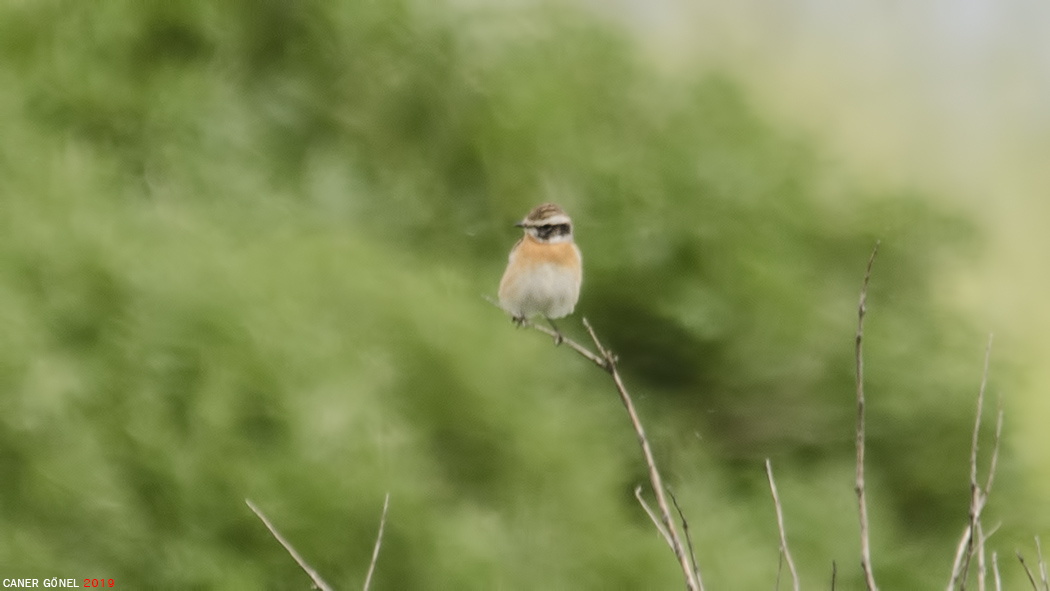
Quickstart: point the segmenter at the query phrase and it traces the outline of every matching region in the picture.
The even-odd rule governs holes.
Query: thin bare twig
[[[363,587],[363,591],[368,591],[370,586],[373,575],[378,559],[388,511],[390,497],[390,493],[387,492],[385,498],[377,536],[370,564]]]
[[[306,572],[313,582],[314,587],[323,591],[332,591],[332,589],[320,576],[313,568],[309,566],[293,547],[276,529],[262,512],[249,500],[246,499],[244,500],[249,507],[264,524],[277,541],[283,546],[304,572]]]
[[[1044,590],[1050,589],[1050,580],[1048,577],[1047,566],[1042,554],[1040,539],[1038,535],[1035,535],[1035,541],[1037,550],[1038,564],[1041,580]]]
[[[983,539],[982,542],[985,542],[1001,528],[1003,522],[999,521],[987,534],[983,535]]]
[[[835,591],[837,575],[837,565],[835,561],[833,561],[832,566],[832,571],[831,584],[830,591]]]
[[[993,335],[990,333],[986,349],[982,379],[978,394],[977,407],[971,445],[970,468],[970,481],[971,495],[969,533],[967,537],[967,550],[961,572],[957,575],[961,577],[960,591],[964,591],[970,564],[976,550],[975,542],[980,540],[980,515],[985,502],[982,490],[977,480],[977,467],[979,443],[979,434],[983,412],[983,404],[987,383],[988,371],[993,339]],[[979,585],[983,586],[983,581],[979,581]]]
[[[787,563],[792,579],[793,587],[794,591],[800,591],[800,583],[796,568],[790,553],[787,542],[782,509],[774,479],[770,460],[767,458],[765,462],[766,473],[774,502],[780,538],[780,549]],[[778,575],[778,588],[779,586],[779,573]]]
[[[694,571],[670,514],[670,510],[664,492],[664,486],[642,424],[634,407],[633,402],[617,370],[616,357],[602,345],[590,323],[584,317],[582,321],[605,364],[598,364],[611,374],[617,390],[629,416],[640,444],[647,467],[651,486],[655,494],[662,522],[671,539],[673,551],[678,561],[686,581],[686,586],[689,591],[703,591],[704,587],[698,569]]]
[[[695,573],[699,573],[699,569],[693,544],[687,520],[682,510],[672,489],[669,485],[666,490],[670,496],[677,513],[682,524],[685,537],[690,555],[691,562]]]
[[[967,548],[971,538],[972,531],[970,522],[967,524],[957,546],[955,557],[953,561],[952,569],[947,591],[953,591],[960,578],[961,573],[963,569],[963,562],[967,553]]]
[[[1026,573],[1034,591],[1039,591],[1038,585],[1035,578],[1032,573],[1019,550],[1015,550],[1016,554],[1020,562]]]
[[[992,455],[989,468],[989,472],[984,487],[984,492],[983,496],[986,503],[991,490],[996,472],[1000,446],[1003,423],[1003,413],[1002,398],[1000,394],[997,406],[997,421]]]
[[[640,485],[635,487],[634,494],[636,498],[653,523],[658,531],[668,544],[669,548],[674,549],[674,546],[671,538],[669,534],[660,522],[660,519],[644,499],[642,496],[642,488]]]
[[[997,556],[997,552],[993,551],[992,556],[992,561],[995,584],[996,591],[1002,591],[1002,586],[1000,573],[998,563]]]
[[[864,464],[865,446],[865,402],[863,386],[863,357],[862,353],[863,325],[866,308],[867,291],[872,267],[880,242],[877,241],[868,262],[861,290],[858,309],[858,321],[855,345],[857,413],[856,448],[857,453],[855,489],[858,499],[861,546],[861,563],[868,591],[878,591],[872,570],[868,519],[865,488]]]
[[[976,489],[977,487],[977,464],[979,433],[983,411],[983,402],[986,389],[990,357],[994,335],[989,333],[988,342],[986,348],[981,384],[979,389],[977,403],[977,412],[975,420],[971,449],[971,459],[970,466],[971,486]]]
[[[978,557],[979,591],[985,591],[986,585],[986,541],[1002,526],[1001,522],[997,523],[987,534],[983,533],[983,529],[980,522],[978,522]],[[995,572],[996,577],[998,577],[998,572]],[[995,554],[993,551],[993,561]]]
[[[986,568],[985,543],[986,537],[983,532],[983,526],[979,519],[976,524],[976,528],[975,537],[977,541],[977,548],[976,552],[978,567],[978,591],[985,591],[986,579]]]
[[[977,471],[980,427],[983,413],[983,405],[987,382],[990,357],[994,336],[990,334],[986,348],[982,378],[978,394],[976,412],[971,444],[970,466],[970,486],[971,496],[969,512],[969,521],[958,544],[947,591],[952,591],[957,586],[961,591],[965,590],[970,565],[974,555],[978,553],[979,591],[983,591],[985,587],[985,578],[983,537],[980,533],[980,517],[985,506],[993,483],[1001,439],[1002,419],[1002,407],[1000,398],[993,452],[987,477],[983,488],[978,482]]]

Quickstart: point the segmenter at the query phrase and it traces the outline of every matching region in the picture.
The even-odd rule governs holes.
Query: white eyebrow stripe
[[[571,224],[571,220],[567,215],[561,214],[556,215],[538,220],[527,220],[525,224],[531,226],[552,225]]]

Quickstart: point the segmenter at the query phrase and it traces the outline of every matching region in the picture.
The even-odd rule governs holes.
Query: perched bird
[[[561,334],[552,321],[572,313],[578,300],[582,278],[581,253],[573,241],[573,228],[571,219],[558,205],[546,203],[536,207],[516,226],[524,229],[524,234],[511,250],[508,265],[500,283],[498,295],[501,307],[510,314],[516,324],[523,325],[530,316],[542,315],[557,333],[556,341],[561,343]]]

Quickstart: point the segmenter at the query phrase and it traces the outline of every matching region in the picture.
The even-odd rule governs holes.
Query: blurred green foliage
[[[336,588],[355,588],[364,578],[385,490],[393,499],[374,589],[666,589],[681,586],[674,561],[631,496],[645,475],[633,435],[605,375],[534,333],[518,333],[479,294],[493,293],[515,233],[509,225],[539,201],[557,200],[575,217],[587,273],[580,307],[620,357],[668,478],[686,507],[709,589],[765,588],[776,577],[777,537],[761,460],[772,456],[803,580],[824,582],[835,559],[844,589],[860,585],[853,499],[853,349],[857,296],[865,262],[877,238],[884,244],[872,280],[868,326],[869,470],[876,571],[886,588],[924,588],[944,582],[968,504],[967,455],[983,339],[954,314],[938,283],[949,266],[980,246],[970,223],[933,208],[926,196],[862,186],[805,139],[762,120],[727,72],[682,79],[658,75],[626,37],[603,21],[566,8],[469,9],[403,1],[257,0],[95,3],[45,0],[0,4],[0,529],[0,577],[113,577],[121,588],[305,589],[306,578],[242,503],[253,499]]]

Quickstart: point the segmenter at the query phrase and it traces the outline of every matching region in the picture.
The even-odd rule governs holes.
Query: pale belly
[[[572,313],[578,299],[580,286],[578,273],[574,270],[551,264],[541,264],[530,267],[513,278],[504,278],[499,294],[501,306],[509,313],[518,317],[528,317],[536,315],[543,315],[551,319],[560,318]]]

